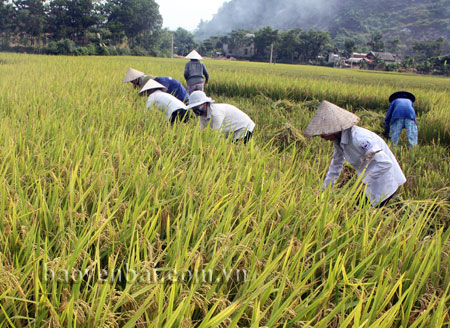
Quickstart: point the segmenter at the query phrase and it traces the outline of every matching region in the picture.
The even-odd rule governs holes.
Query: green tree
[[[330,47],[330,43],[331,37],[328,32],[310,30],[301,34],[300,39],[299,47],[300,59],[304,62],[317,60],[317,58],[325,49],[327,52]]]
[[[441,53],[443,43],[444,39],[441,37],[435,40],[430,40],[422,42],[415,42],[412,49],[413,49],[415,59],[420,62],[420,61],[424,61],[429,58],[439,56]]]
[[[374,57],[372,63],[368,64],[369,68],[372,69],[382,69],[386,67],[386,63],[380,58],[378,54]]]
[[[228,44],[230,49],[238,48],[248,46],[253,42],[253,37],[248,37],[251,33],[247,30],[241,29],[237,29],[239,30],[234,30],[227,35],[228,38],[227,41]]]
[[[0,31],[4,32],[0,34],[0,38],[2,39],[2,43],[5,47],[6,46],[8,45],[10,33],[11,33],[14,27],[14,21],[15,11],[12,5],[8,2],[4,0],[0,0]]]
[[[278,30],[273,30],[271,26],[267,26],[255,32],[255,37],[254,39],[256,51],[256,55],[261,58],[268,58],[270,54],[271,45],[276,43],[278,40]]]
[[[299,28],[285,32],[280,33],[279,37],[278,48],[279,50],[277,54],[279,60],[290,63],[294,63],[298,59],[299,55],[298,51],[300,43],[300,38],[302,30]]]
[[[415,63],[414,58],[412,58],[408,56],[407,56],[402,60],[401,64],[401,68],[402,67],[405,69],[410,69],[415,67]]]
[[[158,51],[157,55],[163,57],[170,57],[171,55],[172,39],[173,33],[166,28],[165,28],[160,31],[159,36],[159,44]]]
[[[99,17],[95,11],[93,0],[54,0],[50,2],[48,16],[49,30],[52,34],[54,39],[59,40],[64,38],[68,38],[75,41],[80,41],[80,39],[87,31],[90,27],[99,23]]]
[[[157,42],[157,37],[162,25],[162,18],[159,12],[159,5],[153,0],[112,0],[106,5],[107,19],[107,26],[111,31],[112,33],[125,34],[133,46],[144,42],[146,47],[153,47]]]
[[[202,42],[200,46],[199,51],[204,55],[209,56],[213,56],[215,53],[217,49],[216,48],[217,41],[215,37],[210,37]]]
[[[399,48],[400,40],[398,38],[394,39],[388,40],[388,47],[389,51],[396,53],[397,52]]]
[[[382,34],[378,32],[376,32],[371,34],[368,42],[367,43],[367,47],[368,45],[371,51],[379,52],[383,52],[384,50],[384,44],[382,40]]]
[[[350,39],[345,39],[344,44],[344,55],[347,57],[351,57],[353,52],[354,52],[356,48],[356,44],[354,40]]]
[[[46,15],[44,5],[44,1],[40,0],[17,0],[13,2],[16,10],[15,23],[16,26],[21,33],[33,37],[35,40],[40,37],[44,30],[46,23]]]
[[[198,43],[194,40],[194,35],[185,29],[181,28],[178,28],[174,33],[174,44],[175,52],[180,55],[185,56],[194,49],[198,47]]]

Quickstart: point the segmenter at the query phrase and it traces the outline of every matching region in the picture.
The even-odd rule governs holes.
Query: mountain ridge
[[[249,2],[242,0],[232,0],[224,3],[210,21],[204,21],[200,23],[195,33],[196,39],[203,40],[211,36],[225,35],[233,30],[242,29],[254,31],[266,26],[283,31],[299,28],[305,30],[309,29],[327,31],[335,39],[351,38],[363,44],[370,34],[377,32],[382,33],[385,44],[388,40],[398,39],[404,47],[409,47],[416,41],[434,40],[440,37],[444,38],[444,48],[449,48],[450,30],[450,0],[398,0],[394,2],[390,0],[371,1],[365,0],[319,0],[315,1],[309,0],[300,1],[292,0],[256,0]]]

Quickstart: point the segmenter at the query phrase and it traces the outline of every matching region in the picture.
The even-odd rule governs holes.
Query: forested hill
[[[223,5],[211,21],[200,23],[195,36],[201,40],[214,35],[223,35],[237,29],[243,29],[254,31],[266,26],[283,31],[297,28],[329,31],[333,38],[341,36],[358,38],[362,40],[364,36],[376,31],[381,32],[385,40],[398,38],[403,44],[408,45],[415,41],[440,38],[450,39],[450,0],[309,0],[230,0]]]

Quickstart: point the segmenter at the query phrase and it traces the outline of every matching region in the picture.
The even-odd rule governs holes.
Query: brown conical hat
[[[141,93],[147,90],[154,89],[166,89],[166,87],[158,82],[152,79],[149,79],[147,82],[139,92],[140,93]]]
[[[123,81],[123,83],[130,82],[144,75],[146,75],[142,72],[131,68],[129,68]]]
[[[347,129],[355,125],[359,122],[360,118],[354,114],[334,104],[327,101],[323,101],[320,105],[315,114],[310,121],[307,127],[304,132],[305,137],[310,137],[322,135],[327,135],[339,132]]]
[[[201,55],[195,50],[193,50],[184,58],[189,59],[195,59],[199,60],[202,59]]]

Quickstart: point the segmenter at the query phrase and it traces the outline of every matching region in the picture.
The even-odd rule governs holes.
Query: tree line
[[[0,0],[0,33],[2,49],[6,50],[11,49],[28,51],[35,50],[58,54],[134,54],[167,55],[160,50],[169,47],[167,43],[171,33],[161,28],[162,18],[159,12],[159,7],[154,0],[7,0]]]
[[[395,53],[401,45],[398,39],[384,41],[381,33],[374,32],[367,36],[366,40],[352,37],[351,33],[334,38],[328,32],[311,30],[305,31],[299,28],[286,31],[280,31],[267,26],[255,31],[239,29],[222,36],[214,36],[200,42],[196,41],[192,33],[182,28],[172,31],[162,28],[163,21],[159,11],[159,7],[155,0],[0,0],[0,50],[52,54],[89,55],[136,55],[171,56],[173,43],[175,53],[184,56],[193,49],[198,49],[203,56],[216,56],[224,52],[224,44],[233,49],[252,46],[254,52],[245,58],[252,60],[268,61],[271,56],[274,61],[284,63],[304,63],[328,65],[327,58],[330,52],[337,53],[347,58],[355,51],[363,52],[372,51],[390,51]],[[400,63],[386,69],[413,68],[425,73],[434,72],[448,74],[447,56],[441,57],[443,38],[435,40],[416,42],[411,47],[412,56],[407,57]]]
[[[329,32],[310,30],[305,31],[299,28],[286,31],[279,31],[267,26],[253,32],[248,30],[235,30],[223,37],[211,37],[197,45],[202,53],[211,56],[222,51],[224,43],[233,48],[243,48],[254,45],[254,54],[246,57],[251,60],[268,61],[271,56],[274,61],[281,63],[300,64],[313,64],[329,66],[335,65],[327,61],[330,53],[338,54],[344,58],[350,58],[354,52],[367,53],[371,51],[376,53],[383,52],[390,52],[395,56],[400,47],[405,47],[398,38],[384,41],[381,32],[373,32],[367,35],[366,40],[361,40],[360,36],[352,38],[350,34],[344,38],[332,38]],[[450,74],[450,54],[442,55],[444,39],[441,37],[435,40],[415,41],[409,48],[410,54],[395,63],[386,63],[377,58],[371,66],[382,68],[386,70],[402,70],[423,73]]]

